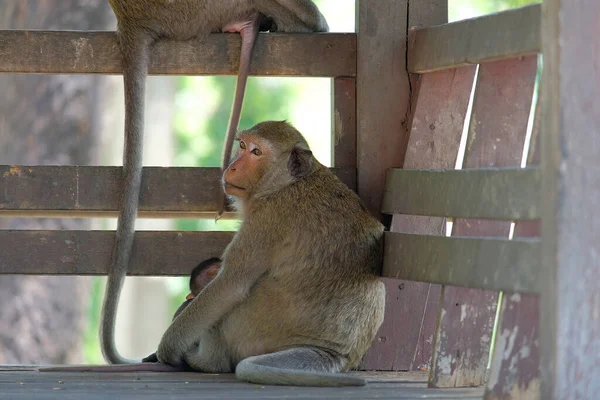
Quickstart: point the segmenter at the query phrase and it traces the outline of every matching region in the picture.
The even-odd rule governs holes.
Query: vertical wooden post
[[[345,77],[339,77],[332,80],[332,128],[333,138],[332,143],[333,161],[332,165],[336,167],[345,167],[356,168],[357,159],[356,154],[357,141],[356,136],[356,82],[355,78]]]
[[[543,93],[543,126],[541,132],[542,156],[542,269],[540,277],[542,281],[540,339],[541,353],[542,399],[596,399],[600,391],[600,214],[600,84],[600,2],[596,0],[545,0],[542,6]]]
[[[358,59],[357,64],[357,142],[358,192],[369,210],[375,215],[379,215],[380,203],[383,193],[386,169],[393,167],[403,166],[407,146],[413,89],[406,65],[408,34],[410,28],[427,26],[447,22],[447,0],[382,0],[374,1],[358,0],[357,7]],[[423,321],[430,285],[384,279],[388,293],[385,320],[377,340],[365,359],[365,369],[406,370],[413,366]],[[419,303],[417,307],[407,307],[407,303],[400,299],[414,299],[410,304]],[[396,323],[399,315],[403,316],[401,325]],[[412,340],[406,341],[408,334]]]
[[[357,141],[358,193],[371,213],[380,216],[380,204],[384,189],[385,173],[388,168],[402,166],[407,138],[410,97],[410,88],[409,75],[406,69],[406,60],[408,0],[381,0],[375,1],[357,0]]]

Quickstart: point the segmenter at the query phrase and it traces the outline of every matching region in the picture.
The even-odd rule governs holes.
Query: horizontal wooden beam
[[[114,231],[37,231],[19,230],[17,231],[0,231],[0,274],[69,275],[107,275],[115,235]],[[202,260],[215,256],[220,257],[235,232],[184,232],[162,231],[136,231],[129,275],[136,276],[171,276],[186,275]]]
[[[407,280],[500,291],[539,293],[540,244],[538,239],[526,239],[512,240],[496,238],[449,237],[405,234],[390,232],[386,232],[385,241],[383,276]]]
[[[120,167],[84,166],[0,166],[0,217],[117,217],[122,172]],[[139,217],[148,218],[215,218],[217,195],[220,182],[220,168],[170,167],[144,167],[143,172]],[[356,185],[356,177],[355,168],[335,168],[331,170],[354,191]],[[230,212],[229,217],[235,217]]]
[[[525,220],[540,219],[540,173],[537,167],[524,168],[440,170],[390,169],[386,177],[386,184],[382,206],[382,212],[390,214],[402,214],[507,220]]]
[[[540,3],[519,8],[475,18],[416,30],[412,32],[409,44],[408,61],[408,71],[414,73],[424,73],[444,69],[453,68],[506,58],[510,58],[539,53],[541,45],[540,28],[541,8]]]
[[[0,72],[9,73],[84,74],[121,74],[122,70],[119,52],[114,32],[47,31],[23,30],[0,30]],[[260,33],[255,49],[251,67],[251,75],[272,76],[300,76],[323,77],[356,76],[356,35],[351,33],[280,34],[274,33]],[[163,40],[156,43],[152,50],[149,73],[155,75],[237,75],[241,40],[239,34],[210,34],[206,40],[172,41]]]

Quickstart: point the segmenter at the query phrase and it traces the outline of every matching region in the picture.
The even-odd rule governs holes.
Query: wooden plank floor
[[[366,387],[334,388],[290,387],[258,385],[237,381],[232,374],[164,373],[89,373],[38,372],[31,366],[0,366],[0,399],[34,399],[38,400],[77,399],[95,400],[100,399],[128,400],[132,399],[157,400],[174,399],[178,400],[187,399],[346,399],[482,399],[483,388],[455,389],[426,389],[427,375],[422,373],[356,373],[367,378],[369,382]]]

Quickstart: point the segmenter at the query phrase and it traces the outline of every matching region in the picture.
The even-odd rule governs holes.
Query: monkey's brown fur
[[[125,146],[123,168],[124,180],[116,236],[103,306],[100,338],[102,351],[106,360],[111,363],[125,363],[129,361],[121,357],[115,347],[114,334],[116,312],[121,290],[126,274],[133,243],[142,172],[143,137],[145,82],[149,57],[149,48],[154,41],[163,38],[182,40],[205,37],[211,32],[239,32],[242,36],[242,47],[236,92],[224,152],[224,167],[228,162],[234,132],[238,127],[246,80],[248,75],[252,50],[258,30],[265,29],[281,32],[297,32],[328,31],[327,23],[315,5],[309,0],[112,0],[108,0],[118,20],[118,35],[122,56],[125,92]],[[218,211],[223,209],[222,199]]]
[[[235,369],[238,377],[255,383],[334,386],[365,384],[363,379],[331,373],[347,370],[357,365],[372,342],[382,321],[385,304],[385,289],[378,276],[382,253],[383,226],[365,210],[357,195],[314,158],[305,140],[299,132],[286,122],[262,122],[239,135],[241,149],[223,177],[226,192],[235,197],[243,218],[240,228],[224,253],[222,266],[217,276],[172,323],[159,344],[157,355],[161,362],[177,366],[184,364],[202,372],[229,372]]]

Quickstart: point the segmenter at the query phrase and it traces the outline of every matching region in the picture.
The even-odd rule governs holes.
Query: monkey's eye
[[[246,143],[244,141],[240,140],[240,148],[242,149],[246,149]]]
[[[260,156],[262,153],[260,149],[256,148],[252,150],[252,153],[257,156]]]

